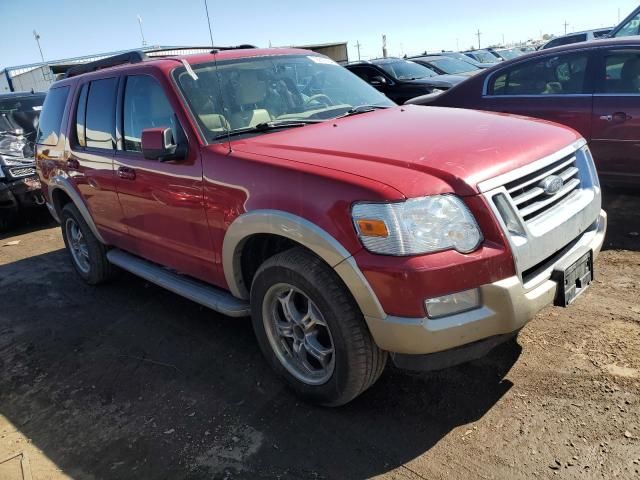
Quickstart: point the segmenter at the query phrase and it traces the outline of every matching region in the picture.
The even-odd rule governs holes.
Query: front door
[[[147,128],[173,128],[175,139],[179,120],[159,80],[154,76],[143,74],[127,76],[120,94],[121,104],[117,124],[121,131],[114,162],[117,179],[117,191],[124,213],[129,233],[129,244],[127,249],[145,258],[206,281],[215,280],[214,251],[207,223],[203,201],[203,180],[201,156],[196,142],[192,137],[186,159],[162,162],[143,158],[141,142],[142,131]]]
[[[640,49],[602,49],[601,67],[598,87],[594,97],[592,136],[591,148],[598,171],[603,180],[640,186]]]

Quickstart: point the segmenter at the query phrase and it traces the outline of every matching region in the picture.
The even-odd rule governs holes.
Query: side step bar
[[[107,258],[111,263],[148,281],[218,312],[231,317],[245,317],[250,315],[249,303],[234,297],[229,293],[200,281],[173,272],[151,262],[117,249],[107,251]]]

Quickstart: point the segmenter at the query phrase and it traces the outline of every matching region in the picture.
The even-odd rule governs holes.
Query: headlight
[[[454,249],[462,253],[468,253],[476,249],[482,241],[482,234],[473,216],[461,199],[453,195],[435,195],[394,203],[356,203],[352,210],[353,220],[360,239],[367,250],[377,253],[398,256],[414,255],[450,249]]]

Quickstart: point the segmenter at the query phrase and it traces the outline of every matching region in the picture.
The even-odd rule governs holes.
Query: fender
[[[104,239],[99,232],[93,220],[89,211],[78,192],[73,187],[68,178],[62,175],[56,175],[49,178],[48,183],[49,196],[51,201],[51,206],[49,206],[49,202],[47,202],[47,206],[52,214],[55,212],[54,218],[60,223],[59,212],[57,212],[53,203],[53,195],[56,190],[61,190],[66,194],[67,194],[78,210],[96,238],[102,243],[106,245]]]
[[[242,280],[241,255],[246,240],[254,234],[272,234],[287,238],[311,250],[335,270],[350,291],[365,317],[384,319],[386,315],[375,294],[350,253],[333,237],[327,232],[304,218],[280,210],[257,210],[238,216],[229,227],[224,238],[222,255],[224,275],[231,293],[238,298],[249,299],[249,290]]]

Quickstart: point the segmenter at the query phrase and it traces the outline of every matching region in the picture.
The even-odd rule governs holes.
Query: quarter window
[[[88,83],[86,83],[82,86],[78,101],[76,115],[76,130],[77,144],[83,147],[86,147],[85,127],[86,107],[88,91]]]
[[[576,94],[587,93],[585,86],[587,61],[589,56],[585,53],[560,55],[532,61],[513,67],[494,77],[490,90],[493,95],[543,95]]]
[[[114,149],[114,135],[113,135],[116,94],[118,78],[108,78],[91,82],[89,89],[86,110],[86,126],[85,130],[86,146],[90,148],[109,149]]]
[[[58,144],[63,114],[70,87],[66,86],[64,87],[54,88],[50,89],[46,97],[42,108],[42,112],[39,121],[38,132],[36,142],[40,144],[54,146]]]
[[[154,78],[146,75],[128,76],[125,89],[123,123],[124,121],[124,144],[125,150],[138,152],[142,151],[141,144],[142,130],[149,128],[171,128],[176,139],[175,118],[173,110],[162,88]]]
[[[605,70],[604,93],[632,93],[636,94],[640,93],[640,52],[633,51],[622,52],[609,52],[605,57]]]
[[[614,35],[614,37],[621,37],[639,35],[640,19],[640,13],[636,15],[617,31]]]

